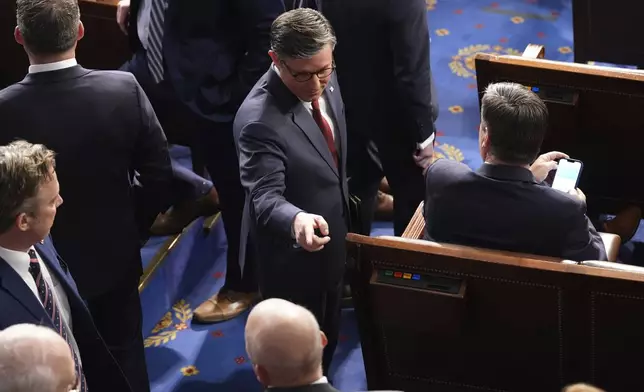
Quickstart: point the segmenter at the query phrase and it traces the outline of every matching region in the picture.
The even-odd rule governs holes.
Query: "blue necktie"
[[[151,15],[150,20],[148,40],[147,57],[148,67],[153,80],[156,83],[161,82],[164,78],[163,47],[164,24],[165,16],[165,12],[168,4],[168,0],[152,0]]]
[[[72,352],[78,379],[79,377],[80,392],[87,392],[87,387],[85,377],[75,351],[70,343],[68,330],[66,325],[61,319],[60,311],[56,302],[53,297],[53,292],[43,277],[38,259],[35,250],[31,249],[28,252],[30,259],[29,271],[35,281],[40,300],[46,312],[53,322],[55,331],[59,333],[65,340],[68,344]]]

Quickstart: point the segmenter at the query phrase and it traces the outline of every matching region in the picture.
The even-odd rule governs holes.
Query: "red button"
[[[402,276],[402,272],[395,272],[394,275],[394,277],[399,278],[403,277]]]

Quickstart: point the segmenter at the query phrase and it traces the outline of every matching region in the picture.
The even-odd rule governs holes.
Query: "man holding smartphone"
[[[585,195],[579,190],[574,188],[567,192],[554,189],[543,183],[550,172],[558,167],[557,160],[570,158],[563,152],[551,152],[538,156],[548,123],[548,110],[542,100],[532,92],[515,83],[498,83],[489,85],[482,100],[479,134],[479,148],[484,163],[476,172],[459,162],[442,159],[435,161],[429,168],[426,175],[427,194],[425,199],[426,239],[485,248],[565,258],[578,261],[607,259],[605,248],[601,238],[586,215]]]

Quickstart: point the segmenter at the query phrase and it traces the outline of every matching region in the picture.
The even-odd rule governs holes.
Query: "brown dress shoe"
[[[640,207],[636,206],[629,206],[621,211],[612,219],[604,222],[602,230],[605,232],[619,235],[622,241],[622,244],[627,242],[632,239],[639,227],[640,222],[642,218],[642,212]]]
[[[375,214],[375,218],[378,220],[388,221],[393,219],[394,201],[393,196],[392,196],[381,191],[378,191],[377,198],[377,204]]]
[[[214,323],[228,320],[236,317],[252,306],[254,302],[256,302],[259,297],[257,293],[244,293],[232,291],[226,291],[214,295],[200,305],[193,313],[193,320],[202,323]]]
[[[219,212],[219,198],[214,186],[209,193],[196,200],[190,200],[183,202],[178,205],[173,207],[167,212],[159,215],[150,229],[151,234],[157,236],[172,235],[180,233],[184,228],[197,218],[201,216],[209,216]]]

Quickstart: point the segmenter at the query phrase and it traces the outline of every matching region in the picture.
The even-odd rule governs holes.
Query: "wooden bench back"
[[[348,234],[349,260],[357,266],[352,273],[352,283],[369,389],[398,389],[408,391],[438,391],[442,392],[481,391],[536,392],[560,390],[564,385],[582,380],[610,390],[638,390],[644,388],[644,376],[635,360],[644,348],[644,274],[642,268],[632,267],[626,271],[607,270],[556,259],[539,259],[534,256],[486,250],[397,237],[374,238]]]

